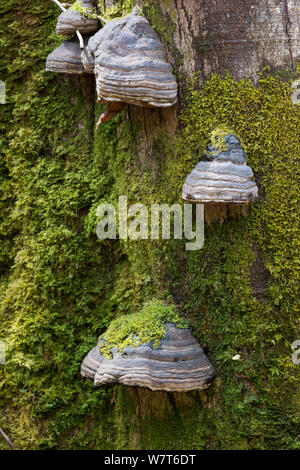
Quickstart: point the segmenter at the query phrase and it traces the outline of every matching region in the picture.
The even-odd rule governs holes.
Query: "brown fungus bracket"
[[[77,35],[78,41],[74,38],[71,40],[66,40],[47,57],[46,66],[46,70],[51,72],[73,74],[81,74],[86,72],[81,60],[81,52],[86,45],[89,38],[86,34],[96,32],[100,27],[100,23],[98,19],[90,19],[80,14],[78,11],[66,8],[70,4],[63,4],[56,0],[52,0],[63,12],[58,19],[56,33],[65,35],[70,34]],[[92,0],[86,1],[84,0],[81,5],[85,8],[92,8],[94,3]]]
[[[125,385],[149,388],[153,391],[186,392],[208,388],[216,375],[215,370],[201,347],[191,333],[191,328],[177,328],[173,323],[165,323],[166,331],[165,337],[156,349],[151,343],[144,344],[134,347],[127,347],[121,352],[116,348],[112,349],[112,359],[105,358],[100,350],[103,340],[92,350],[86,355],[81,368],[81,374],[85,377],[93,379],[95,386],[99,386],[116,383]]]
[[[81,74],[85,73],[84,67],[80,58],[81,51],[79,43],[74,37],[72,40],[66,40],[47,57],[46,66],[46,71],[54,72],[58,73],[77,74]]]
[[[79,47],[74,40],[66,41],[48,56],[46,66],[47,71],[67,73],[88,73],[95,74],[98,99],[99,103],[109,103],[108,107],[105,112],[101,115],[97,125],[108,121],[124,109],[127,103],[149,108],[158,107],[163,108],[173,106],[177,101],[177,83],[172,71],[172,66],[167,62],[163,45],[159,37],[146,18],[139,13],[139,9],[135,8],[132,13],[122,18],[113,19],[89,39],[81,35],[93,32],[101,27],[98,19],[90,19],[81,15],[78,11],[68,10],[57,0],[52,0],[64,11],[59,17],[56,30],[58,34],[72,34],[76,32],[79,42]],[[82,7],[91,8],[93,4],[92,0],[87,0],[82,3]]]
[[[91,18],[84,16],[78,11],[71,8],[66,10],[59,16],[56,29],[56,33],[62,35],[67,35],[76,33],[77,30],[82,34],[88,34],[96,32],[100,26],[99,19],[95,18]],[[83,1],[82,6],[87,9],[87,12],[93,8],[93,2],[89,1]]]
[[[246,156],[239,139],[233,133],[222,133],[222,130],[220,136],[215,137],[218,133],[213,133],[213,137],[214,142],[209,146],[205,156],[205,160],[199,162],[186,179],[182,189],[182,197],[185,201],[202,204],[216,203],[247,204],[255,202],[258,196],[258,190],[252,169],[247,165]]]
[[[80,47],[80,49],[83,49],[84,47],[83,39],[81,34],[80,31],[76,30],[75,31],[79,41]],[[58,5],[63,12],[67,11],[67,7],[66,9],[58,0],[51,0]]]
[[[167,62],[163,45],[159,37],[145,17],[140,14],[137,7],[132,13],[122,18],[113,19],[89,39],[88,45],[82,53],[82,61],[87,73],[95,73],[98,101],[111,103],[105,113],[101,116],[97,125],[108,120],[116,114],[116,103],[125,103],[145,107],[171,107],[177,102],[177,83],[172,71],[172,66]]]

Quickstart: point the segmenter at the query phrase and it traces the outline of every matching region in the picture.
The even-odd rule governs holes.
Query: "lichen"
[[[158,347],[161,341],[165,337],[166,331],[165,323],[173,323],[179,328],[188,328],[189,324],[186,320],[180,318],[174,306],[169,306],[158,301],[150,301],[143,306],[142,310],[134,314],[124,316],[117,318],[112,322],[107,330],[100,338],[104,340],[104,344],[100,345],[100,350],[104,357],[108,358],[112,357],[111,352],[111,348],[117,348],[123,355],[125,347],[135,347],[142,344],[152,343],[154,348]]]

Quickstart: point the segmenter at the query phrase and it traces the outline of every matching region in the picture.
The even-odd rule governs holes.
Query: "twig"
[[[76,33],[79,40],[80,45],[80,49],[82,50],[84,49],[84,45],[83,38],[81,34],[77,29],[76,32]]]
[[[83,50],[84,48],[84,43],[83,38],[81,34],[77,29],[76,32],[76,33],[79,40],[80,45],[80,49]],[[66,11],[67,9],[57,0],[52,0],[53,2],[57,4],[62,11]]]
[[[62,11],[66,11],[66,8],[57,0],[52,0],[53,2],[57,4]]]
[[[8,437],[0,427],[0,433],[2,436],[13,450],[14,449],[16,448],[14,446]]]

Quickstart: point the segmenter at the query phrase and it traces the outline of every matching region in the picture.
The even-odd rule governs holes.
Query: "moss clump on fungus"
[[[94,112],[73,79],[44,72],[46,57],[61,40],[55,33],[57,7],[45,1],[17,0],[0,4],[2,54],[0,60],[0,73],[7,86],[7,105],[1,105],[1,186],[0,241],[2,245],[0,280],[1,293],[0,336],[8,345],[7,364],[0,367],[0,425],[20,449],[299,449],[299,366],[293,366],[291,344],[299,335],[299,259],[296,255],[299,251],[299,139],[300,107],[292,103],[292,88],[277,76],[262,76],[258,86],[247,80],[238,82],[229,76],[213,76],[200,90],[192,89],[185,95],[187,108],[181,117],[181,132],[169,143],[161,136],[147,162],[136,153],[134,117],[129,122],[123,114],[103,125],[93,141]],[[224,122],[240,136],[260,186],[259,199],[248,216],[205,227],[205,245],[199,252],[185,252],[184,241],[153,240],[149,241],[97,240],[92,214],[99,203],[106,201],[118,204],[118,195],[128,195],[128,203],[173,203],[181,201],[181,188],[186,176],[203,156],[210,133]],[[81,361],[114,318],[139,310],[143,303],[157,297],[167,304],[176,304],[177,311],[193,325],[195,336],[206,349],[218,372],[218,379],[206,392],[187,394],[167,394],[123,387],[97,390],[79,375]],[[253,287],[253,269],[261,284]],[[0,449],[6,449],[6,441],[0,440]],[[242,357],[238,362],[231,359],[237,353]],[[154,177],[150,167],[158,168]]]
[[[152,342],[154,347],[158,347],[161,341],[165,336],[166,330],[165,323],[173,323],[179,328],[188,328],[189,324],[186,320],[180,318],[176,310],[175,306],[169,306],[157,301],[151,301],[146,303],[140,312],[134,314],[123,316],[113,320],[108,329],[100,338],[105,340],[105,344],[100,345],[100,352],[107,358],[111,358],[111,348],[117,348],[122,354],[125,347],[135,347],[143,343],[145,344]]]
[[[107,21],[111,20],[115,18],[119,18],[131,13],[136,4],[135,0],[119,0],[115,5],[111,7],[107,7],[105,4],[105,0],[99,0],[98,3],[98,8],[102,13],[103,11],[103,15]]]
[[[230,134],[234,134],[234,131],[233,131],[225,126],[219,126],[218,128],[214,129],[212,133],[211,134],[211,144],[215,147],[218,152],[227,151],[228,149],[228,145],[225,138],[227,136]]]
[[[79,12],[81,15],[89,19],[96,19],[99,17],[98,16],[94,8],[92,8],[84,7],[81,0],[76,0],[72,6],[71,5],[70,10]]]

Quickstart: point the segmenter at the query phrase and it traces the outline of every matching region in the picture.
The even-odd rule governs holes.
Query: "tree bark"
[[[193,79],[197,71],[199,87],[215,73],[223,74],[229,72],[238,80],[249,78],[257,82],[260,73],[267,65],[271,71],[284,70],[295,71],[297,62],[300,57],[300,16],[298,0],[280,0],[276,2],[268,0],[171,0],[167,2],[163,0],[137,1],[137,5],[144,8],[147,17],[155,29],[155,23],[147,12],[151,6],[165,26],[166,35],[170,35],[170,26],[174,29],[171,41],[166,40],[165,35],[160,35],[165,47],[168,60],[172,65],[179,79],[179,99],[178,104],[168,109],[150,109],[129,105],[128,116],[134,128],[138,129],[137,140],[137,156],[142,171],[150,166],[154,184],[159,175],[159,156],[153,152],[153,144],[160,135],[174,136],[178,127],[178,118],[184,99],[185,78]],[[189,412],[197,402],[204,399],[205,392],[184,395],[135,389],[124,390],[135,404],[136,413],[144,418],[161,414],[170,409],[175,410],[181,406]],[[247,207],[223,204],[211,204],[205,208],[206,223],[221,222],[229,216],[247,215]]]
[[[150,165],[153,177],[157,174],[156,170],[159,166],[157,158],[153,153],[153,144],[160,134],[174,136],[178,125],[178,118],[184,99],[185,78],[193,80],[197,72],[199,87],[215,73],[223,74],[228,72],[238,80],[249,78],[256,82],[264,68],[268,66],[271,71],[282,70],[295,72],[300,55],[300,6],[298,0],[280,0],[276,2],[272,0],[171,0],[167,2],[163,0],[137,1],[137,5],[147,13],[150,7],[155,8],[156,14],[163,23],[168,37],[172,26],[173,32],[171,41],[166,41],[164,35],[160,36],[164,43],[167,57],[179,77],[179,100],[178,105],[166,110],[152,110],[130,106],[129,115],[134,127],[138,129],[138,154],[141,166]],[[205,218],[207,223],[226,220],[227,216],[247,215],[247,207],[225,204],[213,204],[206,207]],[[151,14],[148,18],[151,23]]]
[[[165,18],[171,17],[175,28],[173,36],[174,43],[182,58],[182,64],[179,69],[181,73],[187,73],[191,78],[195,71],[201,71],[201,81],[208,79],[212,72],[222,73],[229,71],[236,79],[247,78],[258,79],[260,71],[268,65],[273,69],[289,66],[294,69],[300,56],[300,8],[298,0],[266,0],[262,1],[258,0],[172,0],[168,2],[160,0],[147,2],[153,5],[155,3],[159,5]],[[137,2],[141,6],[145,3],[141,0]]]
[[[250,78],[257,81],[260,72],[267,66],[274,70],[287,68],[295,71],[297,62],[300,58],[300,8],[298,0],[267,0],[263,1],[257,0],[171,0],[167,2],[163,0],[137,1],[137,5],[146,9],[153,6],[165,25],[166,31],[172,25],[174,29],[171,44],[162,36],[168,59],[178,73],[193,79],[196,72],[199,73],[199,86],[213,74],[229,72],[237,79]],[[129,116],[135,126],[140,129],[139,135],[138,152],[142,164],[153,158],[152,151],[153,141],[162,133],[174,136],[178,123],[177,115],[181,105],[179,101],[179,105],[167,110],[151,110],[133,106],[129,107]],[[183,96],[183,81],[179,79],[179,98]],[[154,171],[158,164],[153,160],[150,164]],[[110,7],[115,3],[111,0],[106,0],[106,5]]]

